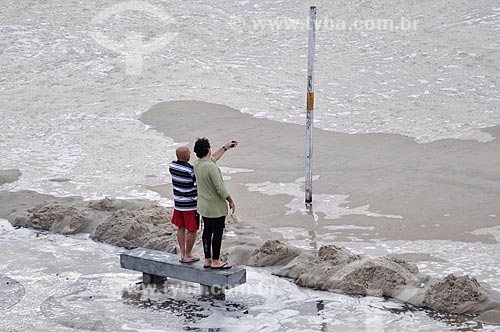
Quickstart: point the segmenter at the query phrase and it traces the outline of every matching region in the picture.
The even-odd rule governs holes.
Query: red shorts
[[[184,227],[189,231],[194,232],[198,230],[199,228],[200,221],[199,220],[199,216],[196,211],[179,211],[175,209],[174,210],[174,211],[172,219],[172,223],[177,226],[180,227]]]

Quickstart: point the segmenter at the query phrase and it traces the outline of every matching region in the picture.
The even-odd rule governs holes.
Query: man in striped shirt
[[[196,234],[199,227],[199,217],[197,213],[197,185],[193,166],[189,163],[190,157],[190,150],[186,147],[178,147],[176,151],[177,160],[172,162],[169,167],[169,171],[171,175],[173,188],[174,200],[174,211],[172,219],[172,223],[178,227],[177,236],[181,253],[180,261],[183,263],[192,263],[200,260],[200,258],[195,256],[191,253],[193,247],[196,240]]]

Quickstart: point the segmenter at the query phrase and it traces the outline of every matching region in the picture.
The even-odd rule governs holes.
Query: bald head
[[[183,147],[178,147],[176,150],[176,154],[178,161],[184,162],[188,162],[190,158],[190,151],[188,147],[182,146]]]

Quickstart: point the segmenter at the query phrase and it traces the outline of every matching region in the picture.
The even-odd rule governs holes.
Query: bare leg
[[[185,259],[186,251],[186,231],[185,227],[179,227],[177,231],[177,237],[180,248],[181,254],[181,259]]]
[[[193,231],[187,231],[186,238],[186,242],[185,259],[189,259],[194,258],[194,257],[191,252],[196,240],[197,233],[196,231],[192,232]]]

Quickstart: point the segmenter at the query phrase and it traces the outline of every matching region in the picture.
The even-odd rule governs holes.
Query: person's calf
[[[185,227],[179,227],[177,231],[177,237],[180,249],[181,255],[181,259],[184,259],[186,254],[186,231]]]
[[[196,231],[190,231],[188,230],[186,234],[186,247],[185,254],[188,258],[192,256],[192,248],[193,248],[196,241],[197,233]]]

